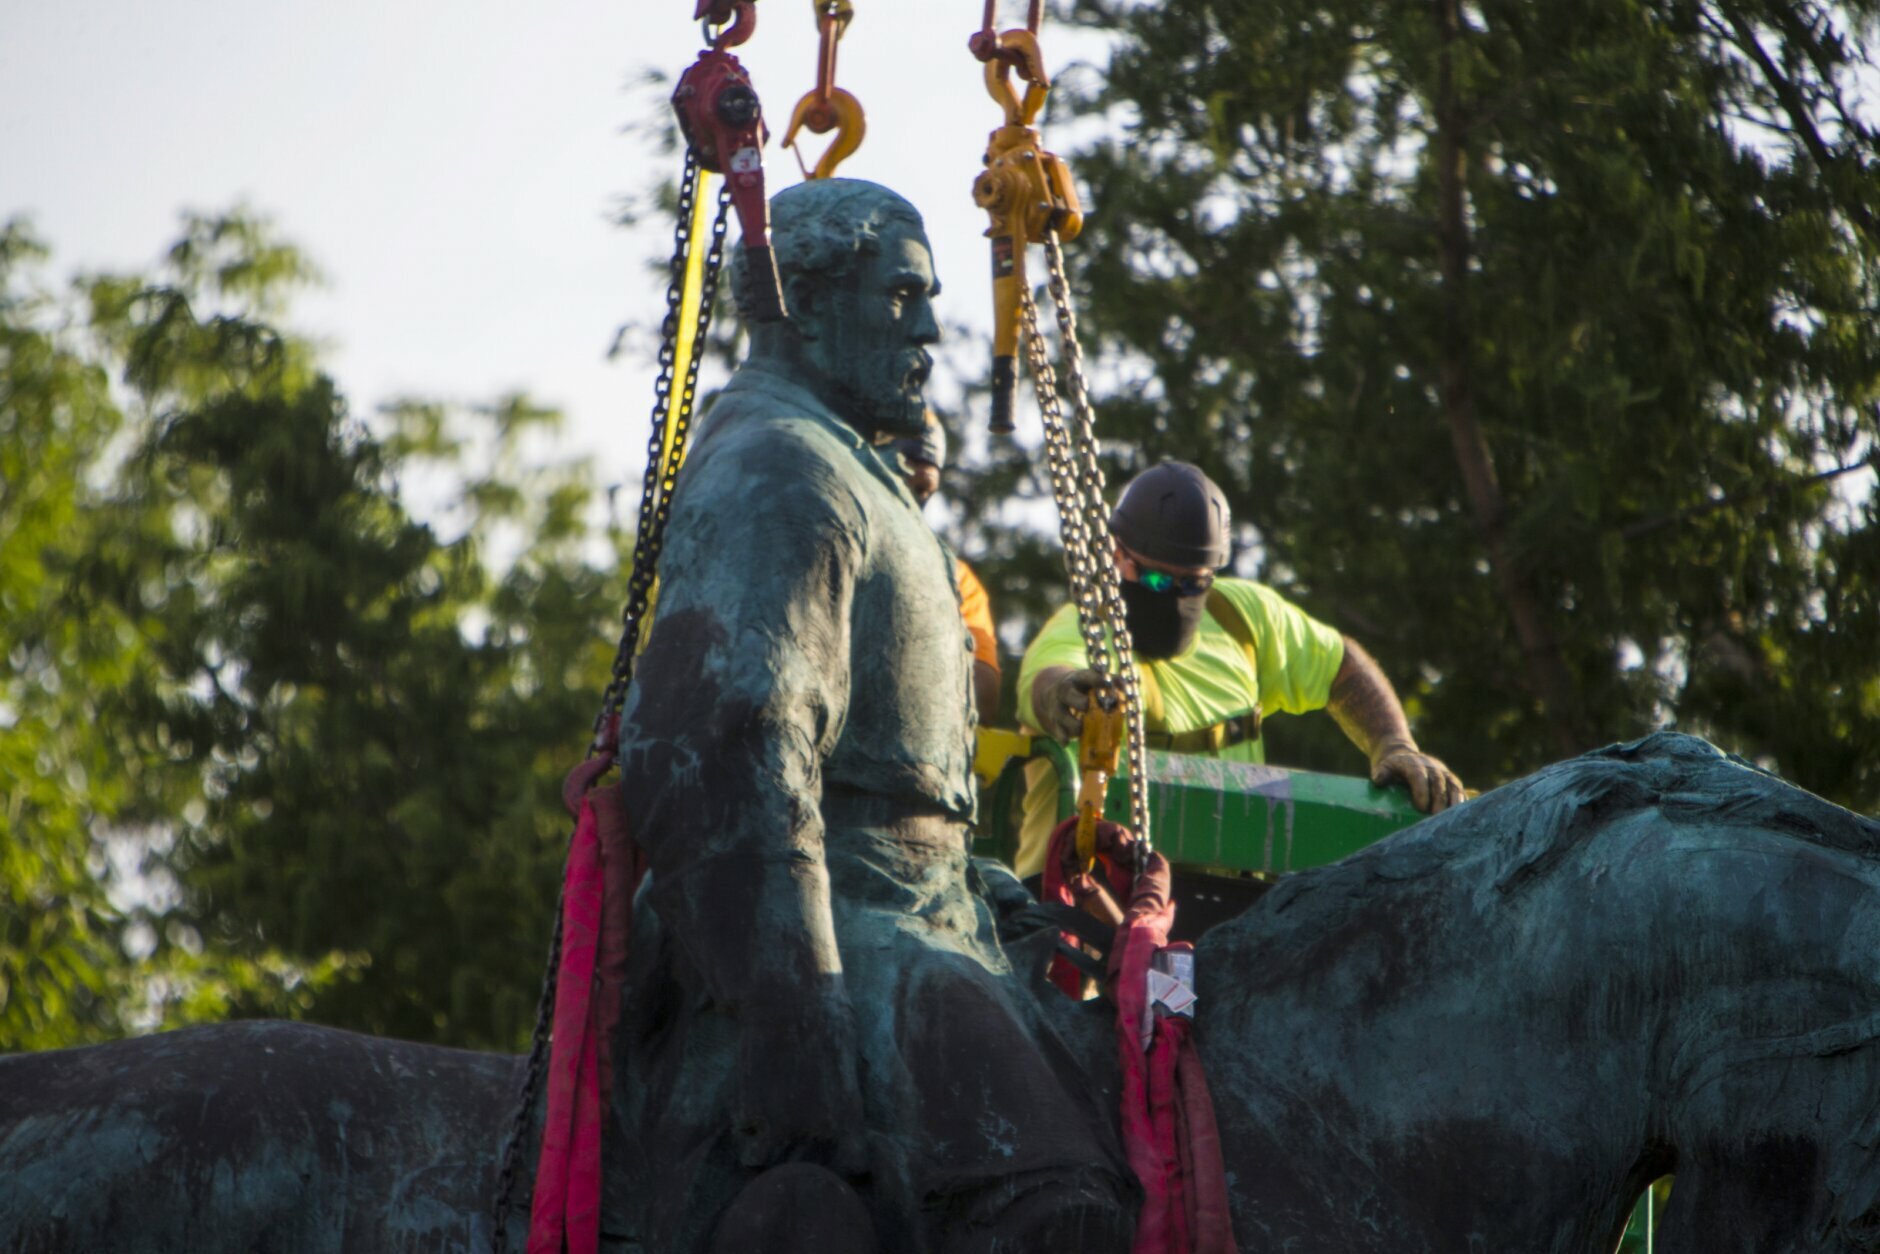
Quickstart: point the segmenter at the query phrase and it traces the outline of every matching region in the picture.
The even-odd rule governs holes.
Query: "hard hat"
[[[1231,548],[1231,515],[1223,493],[1197,466],[1168,460],[1141,473],[1127,484],[1110,520],[1112,533],[1130,551],[1150,561],[1173,567],[1218,569],[1228,564]]]

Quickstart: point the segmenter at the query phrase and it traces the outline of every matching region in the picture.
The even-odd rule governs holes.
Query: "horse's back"
[[[177,1031],[86,1048],[0,1058],[0,1248],[22,1252],[81,1250],[405,1251],[465,1249],[484,1237],[498,1149],[517,1074],[516,1059],[388,1040],[292,1023],[248,1022]]]
[[[1858,1217],[1880,1193],[1880,1157],[1872,1152],[1867,1095],[1880,1089],[1880,827],[1689,737],[1663,733],[1554,766],[1422,823],[1338,864],[1293,876],[1200,946],[1201,1041],[1229,1162],[1236,1227],[1243,1240],[1305,1251],[1438,1251],[1474,1247],[1569,1252],[1611,1247],[1635,1190],[1675,1165],[1681,1190],[1707,1172],[1738,1190],[1759,1162],[1752,1139],[1790,1144],[1818,1167],[1778,1172],[1781,1199],[1825,1233],[1834,1225],[1811,1210],[1835,1195]],[[1826,1241],[1762,1244],[1755,1248],[1843,1248]],[[1692,1248],[1723,1250],[1713,1226]]]

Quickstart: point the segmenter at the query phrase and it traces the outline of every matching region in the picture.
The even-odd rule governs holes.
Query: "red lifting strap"
[[[605,1046],[619,1013],[632,923],[632,903],[645,869],[645,858],[628,834],[622,798],[617,787],[594,785],[611,764],[612,734],[602,752],[574,769],[564,784],[564,801],[579,817],[568,860],[563,898],[562,935],[547,1090],[548,1104],[532,1206],[527,1254],[563,1254],[597,1254],[601,1195],[601,1131],[612,1084],[611,1053]]]
[[[1098,835],[1099,857],[1096,872],[1067,881],[1063,871],[1074,852],[1076,819],[1060,823],[1050,836],[1044,868],[1043,896],[1060,904],[1077,905],[1094,893],[1101,876],[1115,900],[1128,902],[1108,959],[1118,1005],[1117,1040],[1123,1081],[1121,1122],[1127,1157],[1145,1192],[1133,1254],[1235,1254],[1228,1204],[1224,1165],[1212,1104],[1188,1018],[1154,1011],[1148,983],[1158,953],[1192,955],[1192,945],[1166,940],[1174,918],[1168,862],[1159,854],[1149,853],[1134,880],[1124,863],[1134,862],[1134,838],[1118,825],[1103,823]],[[1068,963],[1057,961],[1051,978],[1074,996],[1080,991],[1077,971]]]

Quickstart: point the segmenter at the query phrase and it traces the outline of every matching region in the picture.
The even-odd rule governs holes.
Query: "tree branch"
[[[1465,203],[1468,154],[1463,141],[1469,126],[1455,81],[1454,58],[1462,27],[1458,0],[1434,0],[1440,40],[1436,90],[1434,151],[1437,168],[1439,251],[1441,255],[1440,376],[1442,401],[1457,462],[1477,528],[1513,624],[1524,659],[1527,686],[1548,714],[1554,750],[1566,757],[1586,749],[1593,739],[1586,727],[1569,672],[1527,576],[1514,559],[1507,537],[1506,512],[1490,449],[1475,410],[1468,317],[1468,272],[1470,241]]]
[[[1762,73],[1767,84],[1790,119],[1796,134],[1822,173],[1831,196],[1871,245],[1880,246],[1880,223],[1866,204],[1839,194],[1832,177],[1841,168],[1845,155],[1834,151],[1824,140],[1806,101],[1794,82],[1783,73],[1762,45],[1753,27],[1728,3],[1719,3],[1718,8],[1734,35],[1734,44]]]
[[[1623,539],[1632,540],[1697,517],[1773,496],[1785,494],[1832,480],[1865,468],[1880,467],[1880,451],[1859,461],[1736,494],[1674,512],[1641,520],[1623,527],[1619,534]]]

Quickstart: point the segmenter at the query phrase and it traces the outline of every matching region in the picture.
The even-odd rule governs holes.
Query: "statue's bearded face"
[[[815,315],[815,334],[805,347],[839,412],[866,436],[918,436],[924,429],[926,406],[923,389],[933,366],[927,347],[941,338],[931,302],[939,289],[927,240],[919,226],[894,224],[883,231],[879,250],[864,255],[850,273],[828,290]]]

